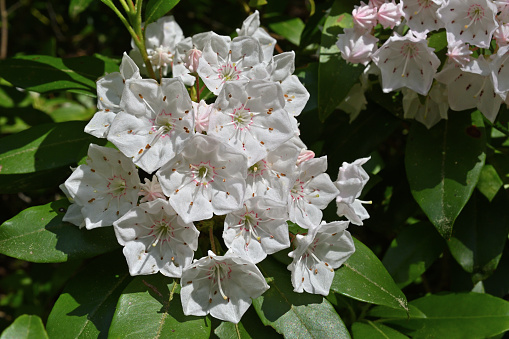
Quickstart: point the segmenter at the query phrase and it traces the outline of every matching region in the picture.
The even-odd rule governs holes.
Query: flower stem
[[[216,254],[215,242],[213,232],[213,227],[210,227],[209,229],[209,233],[211,248],[212,252],[214,252]]]
[[[199,77],[200,76],[196,75],[196,87],[197,103],[201,102],[200,101],[200,94],[201,92],[199,86]]]

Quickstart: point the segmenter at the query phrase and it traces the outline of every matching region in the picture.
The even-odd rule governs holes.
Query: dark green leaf
[[[360,322],[356,322],[352,324],[352,333],[354,339],[362,339],[366,338],[375,339],[379,338],[384,339],[390,338],[391,339],[404,339],[408,337],[393,329],[380,323],[369,321],[365,322],[367,323]]]
[[[293,18],[285,16],[279,16],[273,17],[265,16],[267,24],[272,31],[282,36],[295,45],[299,46],[300,42],[300,38],[305,26],[303,22],[300,18]]]
[[[495,197],[497,193],[503,185],[503,182],[496,170],[492,165],[486,164],[482,169],[480,175],[477,185],[478,190],[490,201]]]
[[[96,80],[107,72],[108,73],[114,72],[119,70],[118,65],[112,60],[99,55],[70,58],[63,59],[44,55],[31,55],[29,56],[21,56],[0,61],[0,69],[2,69],[2,77],[15,86],[40,93],[65,90],[78,92],[93,96],[96,95]]]
[[[506,247],[502,255],[502,257],[494,273],[489,277],[483,281],[485,292],[499,297],[503,297],[509,294],[509,245],[506,243]]]
[[[318,81],[318,65],[320,64],[316,63],[309,63],[305,68],[297,69],[295,73],[306,88],[309,93],[310,93],[310,97],[303,110],[303,113],[309,112],[317,109],[318,105],[317,99],[318,93],[317,83]]]
[[[138,276],[124,289],[118,301],[112,323],[109,332],[109,338],[124,338],[128,337],[139,338],[209,338],[211,327],[210,319],[207,317],[185,316],[182,309],[179,292],[179,286],[176,280],[159,274],[147,276]]]
[[[364,69],[364,65],[351,65],[341,58],[339,50],[336,44],[338,34],[342,32],[342,27],[346,27],[345,21],[348,21],[349,16],[348,12],[352,9],[347,9],[343,0],[336,0],[333,5],[329,15],[325,22],[322,34],[320,52],[319,78],[318,85],[318,108],[320,121],[324,121],[347,95],[353,85],[359,81],[359,77],[362,73]]]
[[[435,33],[433,34],[429,37],[428,46],[435,49],[435,53],[447,47],[448,45],[446,33],[445,31],[440,31],[442,32]]]
[[[358,300],[380,305],[407,310],[407,301],[405,296],[395,283],[381,262],[371,250],[361,242],[354,238],[355,247],[356,249],[353,255],[337,270],[330,290]]]
[[[69,223],[61,221],[69,204],[66,200],[60,200],[55,202],[26,209],[13,218],[3,223],[0,227],[0,253],[26,261],[47,263],[64,262],[69,260],[92,257],[115,249],[119,247],[112,227],[101,228],[92,230],[81,229]]]
[[[14,107],[10,108],[2,108],[0,112],[0,129],[0,133],[4,134],[11,133],[16,133],[26,129],[32,126],[35,126],[41,124],[50,123],[54,122],[52,118],[44,112],[39,110],[32,107]],[[1,119],[2,118],[6,120]]]
[[[474,284],[480,280],[484,280],[494,272],[500,260],[507,238],[509,231],[509,215],[507,211],[509,203],[505,192],[501,191],[491,203],[483,196],[479,194],[473,194],[465,209],[462,212],[457,219],[453,234],[448,244],[451,253],[456,260],[463,268],[466,272],[473,273],[473,280]]]
[[[486,157],[484,150],[486,142],[486,138],[482,115],[478,110],[469,115],[465,112],[452,112],[448,120],[442,121],[428,131],[423,125],[414,123],[410,130],[405,157],[405,163],[407,175],[413,196],[442,236],[448,240],[451,236],[454,222],[470,197],[477,182]]]
[[[62,182],[60,172],[69,173],[69,165],[75,165],[81,158],[87,154],[89,144],[93,142],[97,144],[104,144],[106,140],[96,138],[83,132],[86,122],[68,122],[38,125],[20,133],[3,138],[3,142],[0,145],[0,188],[3,193],[15,193],[20,191],[46,187],[56,186]],[[46,182],[40,182],[41,178],[46,178]],[[55,178],[50,178],[52,173]]]
[[[149,0],[146,5],[145,18],[145,26],[157,20],[165,15],[178,4],[181,0]]]
[[[250,0],[249,2],[249,6],[252,7],[256,7],[260,6],[265,5],[267,4],[267,0]]]
[[[394,239],[385,255],[382,262],[397,284],[401,289],[411,283],[428,269],[431,264],[439,257],[446,245],[444,241],[433,226],[427,222],[422,222],[417,224],[409,225]]]
[[[71,17],[75,17],[86,9],[90,4],[94,0],[71,0],[69,6],[69,16]]]
[[[300,294],[293,291],[293,289],[290,278],[290,272],[282,265],[270,257],[258,264],[259,268],[267,279],[271,288],[258,298],[253,300],[253,305],[261,320],[265,324],[273,327],[277,332],[282,334],[288,338],[325,338],[329,337],[340,338],[350,338],[348,331],[339,316],[335,311],[333,307],[323,296],[304,293]]]
[[[50,313],[47,323],[47,330],[50,338],[106,338],[119,296],[124,288],[132,279],[128,272],[126,261],[121,251],[117,251],[97,258],[86,266],[80,273],[70,280],[59,297]]]
[[[487,338],[509,330],[509,302],[487,294],[475,293],[461,293],[463,294],[431,295],[415,300],[410,303],[422,312],[421,316],[412,316],[408,319],[404,314],[391,319],[391,315],[386,315],[384,322],[396,325],[400,328],[405,329],[405,333],[415,338],[446,338],[450,339],[461,338]]]
[[[1,333],[0,339],[41,339],[48,338],[48,334],[47,334],[41,319],[35,315],[29,315],[25,314],[20,316],[6,329]]]
[[[214,334],[218,336],[221,339],[236,339],[240,338],[244,339],[255,338],[265,338],[263,339],[279,338],[278,339],[282,337],[274,331],[271,327],[265,326],[262,324],[253,307],[250,307],[246,313],[243,316],[240,322],[236,324],[229,322],[223,322],[215,329]]]

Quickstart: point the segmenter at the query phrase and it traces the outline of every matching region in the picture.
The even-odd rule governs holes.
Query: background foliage
[[[376,82],[368,92],[368,107],[350,124],[348,115],[337,108],[364,69],[341,60],[335,42],[342,29],[351,25],[350,12],[357,1],[223,0],[147,1],[145,20],[155,20],[170,10],[187,36],[209,30],[228,35],[240,26],[250,10],[260,9],[262,25],[278,40],[278,51],[296,50],[297,73],[312,96],[299,120],[302,140],[318,155],[328,155],[330,177],[334,178],[343,161],[372,156],[365,166],[371,177],[361,199],[374,201],[368,208],[371,217],[361,228],[351,224],[349,230],[356,239],[356,252],[336,273],[329,297],[294,293],[285,266],[290,259],[283,254],[273,256],[259,265],[272,288],[255,301],[238,326],[211,318],[185,317],[181,310],[178,284],[162,275],[131,277],[111,228],[84,232],[61,220],[68,204],[57,187],[71,174],[70,166],[74,166],[85,156],[89,143],[105,144],[83,132],[83,127],[95,112],[95,81],[106,72],[117,71],[122,52],[130,50],[130,37],[111,10],[98,0],[73,0],[69,3],[38,0],[11,1],[7,7],[8,50],[6,59],[0,61],[0,322],[1,338],[52,337],[125,337],[134,333],[138,337],[169,337],[218,338],[286,337],[425,338],[501,338],[509,328],[509,210],[508,206],[509,168],[509,111],[503,107],[494,126],[477,111],[449,112],[449,119],[428,130],[417,121],[403,120],[400,94],[383,95]],[[438,34],[429,39],[438,52],[446,46]],[[333,203],[324,212],[324,220],[337,220]]]

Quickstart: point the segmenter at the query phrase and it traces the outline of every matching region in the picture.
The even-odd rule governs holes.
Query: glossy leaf
[[[453,112],[447,120],[442,121],[428,131],[423,125],[414,123],[411,127],[407,144],[405,158],[405,164],[407,175],[413,196],[433,224],[444,238],[449,239],[452,233],[454,222],[470,197],[477,182],[486,157],[484,150],[486,142],[486,138],[482,115],[478,110],[469,115],[462,112]]]
[[[50,338],[106,338],[113,316],[118,298],[125,287],[131,280],[124,257],[121,251],[116,252],[99,257],[92,261],[79,273],[69,281],[53,307],[47,321],[47,330]]]
[[[70,171],[69,166],[74,165],[87,154],[89,143],[104,144],[106,140],[96,138],[82,131],[87,122],[72,122],[56,123],[39,125],[17,134],[5,137],[0,145],[0,188],[3,193],[15,193],[20,191],[31,190],[39,188],[56,186],[63,182],[61,173],[69,175]],[[45,181],[41,182],[42,177]]]
[[[401,333],[387,326],[377,322],[367,321],[366,323],[362,322],[356,322],[352,324],[352,333],[354,339],[365,339],[363,338],[378,339],[376,338],[385,339],[389,338],[392,339],[404,339],[408,337]]]
[[[501,191],[491,203],[483,196],[479,194],[474,194],[467,205],[458,218],[451,238],[448,245],[452,255],[465,271],[473,274],[473,280],[474,284],[481,280],[485,279],[495,271],[502,255],[509,231],[509,214],[507,210],[509,203],[505,192]]]
[[[342,32],[342,27],[347,27],[344,20],[348,21],[351,8],[342,0],[336,0],[333,5],[327,18],[322,33],[320,51],[320,58],[318,88],[318,104],[319,118],[323,122],[347,95],[353,85],[359,81],[359,77],[364,70],[364,66],[360,64],[356,65],[349,64],[341,58],[339,49],[336,45],[337,39],[337,35]]]
[[[410,284],[428,269],[429,267],[441,254],[446,245],[444,241],[433,226],[427,222],[423,222],[417,224],[409,225],[393,240],[382,261],[387,270],[391,275],[399,287],[402,288]]]
[[[480,175],[477,185],[478,190],[491,202],[503,185],[503,182],[496,170],[492,165],[486,164],[482,169]]]
[[[26,209],[0,226],[0,253],[20,259],[33,262],[48,263],[64,262],[70,260],[87,258],[111,251],[119,247],[112,227],[101,228],[89,231],[85,229],[79,229],[76,225],[61,221],[69,204],[67,200],[60,200],[55,202]]]
[[[165,15],[178,4],[181,0],[149,0],[146,5],[145,18],[145,26],[157,20]]]
[[[298,293],[294,292],[290,279],[290,272],[285,267],[270,257],[258,264],[258,266],[268,281],[270,289],[261,296],[253,300],[253,305],[263,324],[273,327],[279,333],[286,337],[313,338],[350,338],[348,331],[341,319],[332,306],[323,296],[304,293]]]
[[[369,303],[407,310],[407,301],[405,296],[396,284],[381,262],[371,250],[361,242],[354,238],[356,252],[337,270],[330,290],[352,298]]]
[[[501,259],[494,273],[489,277],[483,281],[485,292],[499,297],[503,297],[509,294],[509,246],[506,242],[506,246]]]
[[[96,83],[97,79],[107,73],[118,71],[119,67],[113,60],[96,54],[93,56],[84,56],[64,59],[45,55],[35,55],[21,56],[0,61],[0,67],[2,70],[2,77],[13,85],[24,89],[41,93],[66,90],[86,94],[92,96],[96,96]]]
[[[71,0],[69,6],[69,16],[74,17],[75,17],[86,9],[90,4],[94,0]]]
[[[270,327],[263,325],[257,315],[253,307],[250,307],[246,313],[243,316],[240,322],[236,324],[229,322],[223,322],[214,330],[214,334],[218,336],[221,339],[239,339],[237,338],[246,339],[251,338],[278,339],[282,337]]]
[[[285,38],[292,43],[298,47],[300,43],[300,38],[305,26],[304,22],[299,18],[284,17],[270,18],[267,16],[264,17],[267,18],[268,25],[271,30]]]
[[[9,327],[4,330],[0,336],[0,339],[43,339],[48,338],[48,334],[47,334],[41,319],[36,315],[29,315],[25,314],[18,317]]]
[[[211,327],[210,319],[206,317],[184,316],[182,309],[179,292],[179,285],[176,280],[164,276],[160,274],[145,276],[138,276],[124,289],[118,301],[108,337],[117,338],[209,338]]]
[[[413,301],[409,303],[422,312],[422,315],[407,316],[401,312],[398,317],[392,318],[387,314],[383,322],[395,325],[407,334],[415,338],[448,338],[452,339],[459,338],[487,338],[509,330],[509,302],[487,294],[475,293],[460,293],[462,294],[430,295]]]

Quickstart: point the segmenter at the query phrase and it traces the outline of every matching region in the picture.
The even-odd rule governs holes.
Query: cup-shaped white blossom
[[[198,103],[192,102],[195,121],[195,128],[196,132],[200,133],[208,131],[209,119],[210,115],[213,110],[214,112],[214,104],[207,104],[203,99]]]
[[[369,218],[369,214],[362,205],[362,203],[369,203],[357,199],[360,195],[365,185],[369,179],[369,176],[362,167],[371,157],[367,157],[358,159],[352,163],[344,162],[339,169],[338,178],[334,183],[339,191],[339,193],[336,199],[338,216],[344,216],[354,224],[359,225],[363,224],[362,220]]]
[[[215,256],[213,252],[209,251],[208,256],[201,258],[183,270],[182,274],[180,295],[184,314],[189,315],[204,316],[208,314],[220,320],[238,323],[251,304],[252,300],[263,294],[269,287],[259,269],[249,260],[230,254],[223,256]]]
[[[226,144],[211,136],[196,134],[191,140],[187,141],[184,149],[165,165],[156,173],[165,195],[170,197],[170,203],[185,222],[189,222],[211,218],[214,214],[223,215],[241,208],[244,198],[245,192],[247,164],[245,156]]]
[[[448,52],[446,53],[449,62],[454,62],[457,66],[462,67],[466,67],[471,60],[471,55],[473,52],[469,49],[469,45],[461,41],[455,41],[451,38],[449,38],[448,47]]]
[[[439,9],[440,5],[437,0],[401,0],[402,8],[406,22],[410,29],[416,32],[425,33],[443,28],[444,24],[439,18],[436,11]]]
[[[299,149],[294,145],[285,143],[273,151],[269,152],[265,158],[250,166],[247,171],[246,184],[246,190],[245,199],[249,199],[258,196],[269,198],[285,203],[287,202],[289,191],[297,173],[297,168],[296,164],[299,152]]]
[[[86,228],[91,229],[104,226],[110,226],[134,206],[136,206],[140,184],[137,170],[132,161],[117,150],[90,144],[88,152],[87,164],[80,165],[65,182],[65,188],[75,204],[81,207],[81,212],[84,218]]]
[[[266,157],[268,152],[275,149],[291,138],[294,134],[288,114],[284,107],[284,98],[281,87],[278,83],[262,80],[255,80],[248,82],[235,82],[226,84],[215,102],[215,111],[210,114],[208,134],[213,135],[227,143],[248,157],[248,167]]]
[[[160,272],[164,275],[171,277],[180,278],[182,273],[182,269],[192,263],[194,252],[197,248],[199,232],[192,223],[185,223],[176,213],[167,201],[162,199],[156,200],[140,204],[129,211],[113,224],[118,242],[124,247],[123,252],[128,264],[130,275],[146,275]]]
[[[507,45],[499,48],[499,49],[490,64],[491,68],[491,74],[495,92],[499,94],[503,98],[505,98],[509,89],[509,81],[508,77],[509,73],[509,45]]]
[[[145,44],[147,53],[153,68],[156,74],[162,73],[163,76],[167,75],[168,69],[171,66],[175,52],[176,46],[180,41],[184,39],[183,31],[172,16],[165,16],[146,26],[145,29]],[[131,58],[139,65],[142,70],[146,73],[146,65],[144,65],[140,52],[134,43],[133,40],[131,44],[133,49],[130,53]]]
[[[199,62],[198,73],[200,77],[211,92],[218,95],[225,83],[244,80],[261,79],[268,77],[262,63],[263,59],[263,54],[260,44],[256,39],[246,36],[234,38],[230,44],[221,39],[211,40],[204,47],[202,56]]]
[[[260,27],[259,13],[257,9],[255,12],[246,18],[243,23],[241,28],[236,30],[237,34],[240,36],[249,36],[255,38],[260,44],[262,48],[263,54],[263,58],[266,62],[272,57],[275,46],[277,42],[276,39],[272,38],[264,29]]]
[[[83,216],[81,212],[81,206],[75,203],[65,185],[66,184],[62,184],[58,186],[64,194],[65,194],[67,198],[71,203],[67,209],[66,213],[62,219],[65,222],[69,222],[81,228],[85,227],[85,221]]]
[[[402,89],[403,97],[402,103],[404,112],[404,118],[414,119],[425,125],[429,129],[432,127],[442,119],[447,119],[449,106],[448,102],[446,86],[438,82],[435,82],[426,98],[425,98],[423,103],[417,94],[412,90],[405,88]]]
[[[377,45],[378,39],[371,34],[359,31],[352,28],[345,28],[343,34],[338,34],[338,40],[336,44],[340,51],[343,59],[351,63],[359,63],[366,65],[371,61],[371,57],[377,49]]]
[[[289,220],[304,228],[308,228],[318,224],[321,220],[323,215],[322,210],[337,196],[338,191],[334,184],[326,172],[327,168],[327,156],[313,159],[303,162],[298,165],[298,175],[289,193],[288,207],[289,215]]]
[[[119,112],[112,123],[107,138],[114,144],[127,156],[133,158],[134,163],[147,172],[152,173],[173,157],[182,148],[184,144],[194,133],[194,118],[191,99],[183,83],[178,79],[169,79],[165,78],[159,83],[152,79],[131,80],[126,82],[126,86],[121,103],[123,111]]]
[[[141,79],[139,69],[132,59],[124,52],[120,68],[120,72],[116,72],[108,74],[101,78],[97,82],[97,95],[98,99],[97,106],[99,110],[85,127],[85,132],[100,138],[105,138],[109,130],[111,123],[119,111],[121,111],[120,103],[126,80],[133,79]]]
[[[427,41],[425,35],[416,33],[409,31],[404,37],[396,35],[391,37],[372,55],[372,59],[381,70],[382,78],[382,90],[387,93],[403,87],[407,87],[422,95],[426,95],[430,88],[440,62],[438,58],[434,53],[434,49],[427,46]]]
[[[288,216],[287,209],[285,205],[270,199],[260,197],[256,197],[251,199],[245,200],[244,205],[241,209],[228,214],[225,219],[223,236],[226,246],[237,255],[245,257],[256,264],[266,258],[267,254],[271,254],[283,249],[288,248],[290,244],[288,233],[288,225],[286,221]]]
[[[345,221],[335,221],[337,222],[325,223],[311,227],[306,236],[300,235],[296,235],[296,249],[288,254],[294,261],[287,267],[291,272],[291,278],[294,291],[300,293],[304,291],[315,294],[328,295],[334,276],[334,269],[338,268],[354,253],[355,249],[352,237],[346,229],[349,223]]]
[[[492,1],[486,0],[449,0],[444,2],[437,12],[438,17],[444,22],[446,30],[457,41],[461,41],[483,48],[488,48],[491,42],[492,36],[498,25],[495,16],[497,12],[497,7]]]

